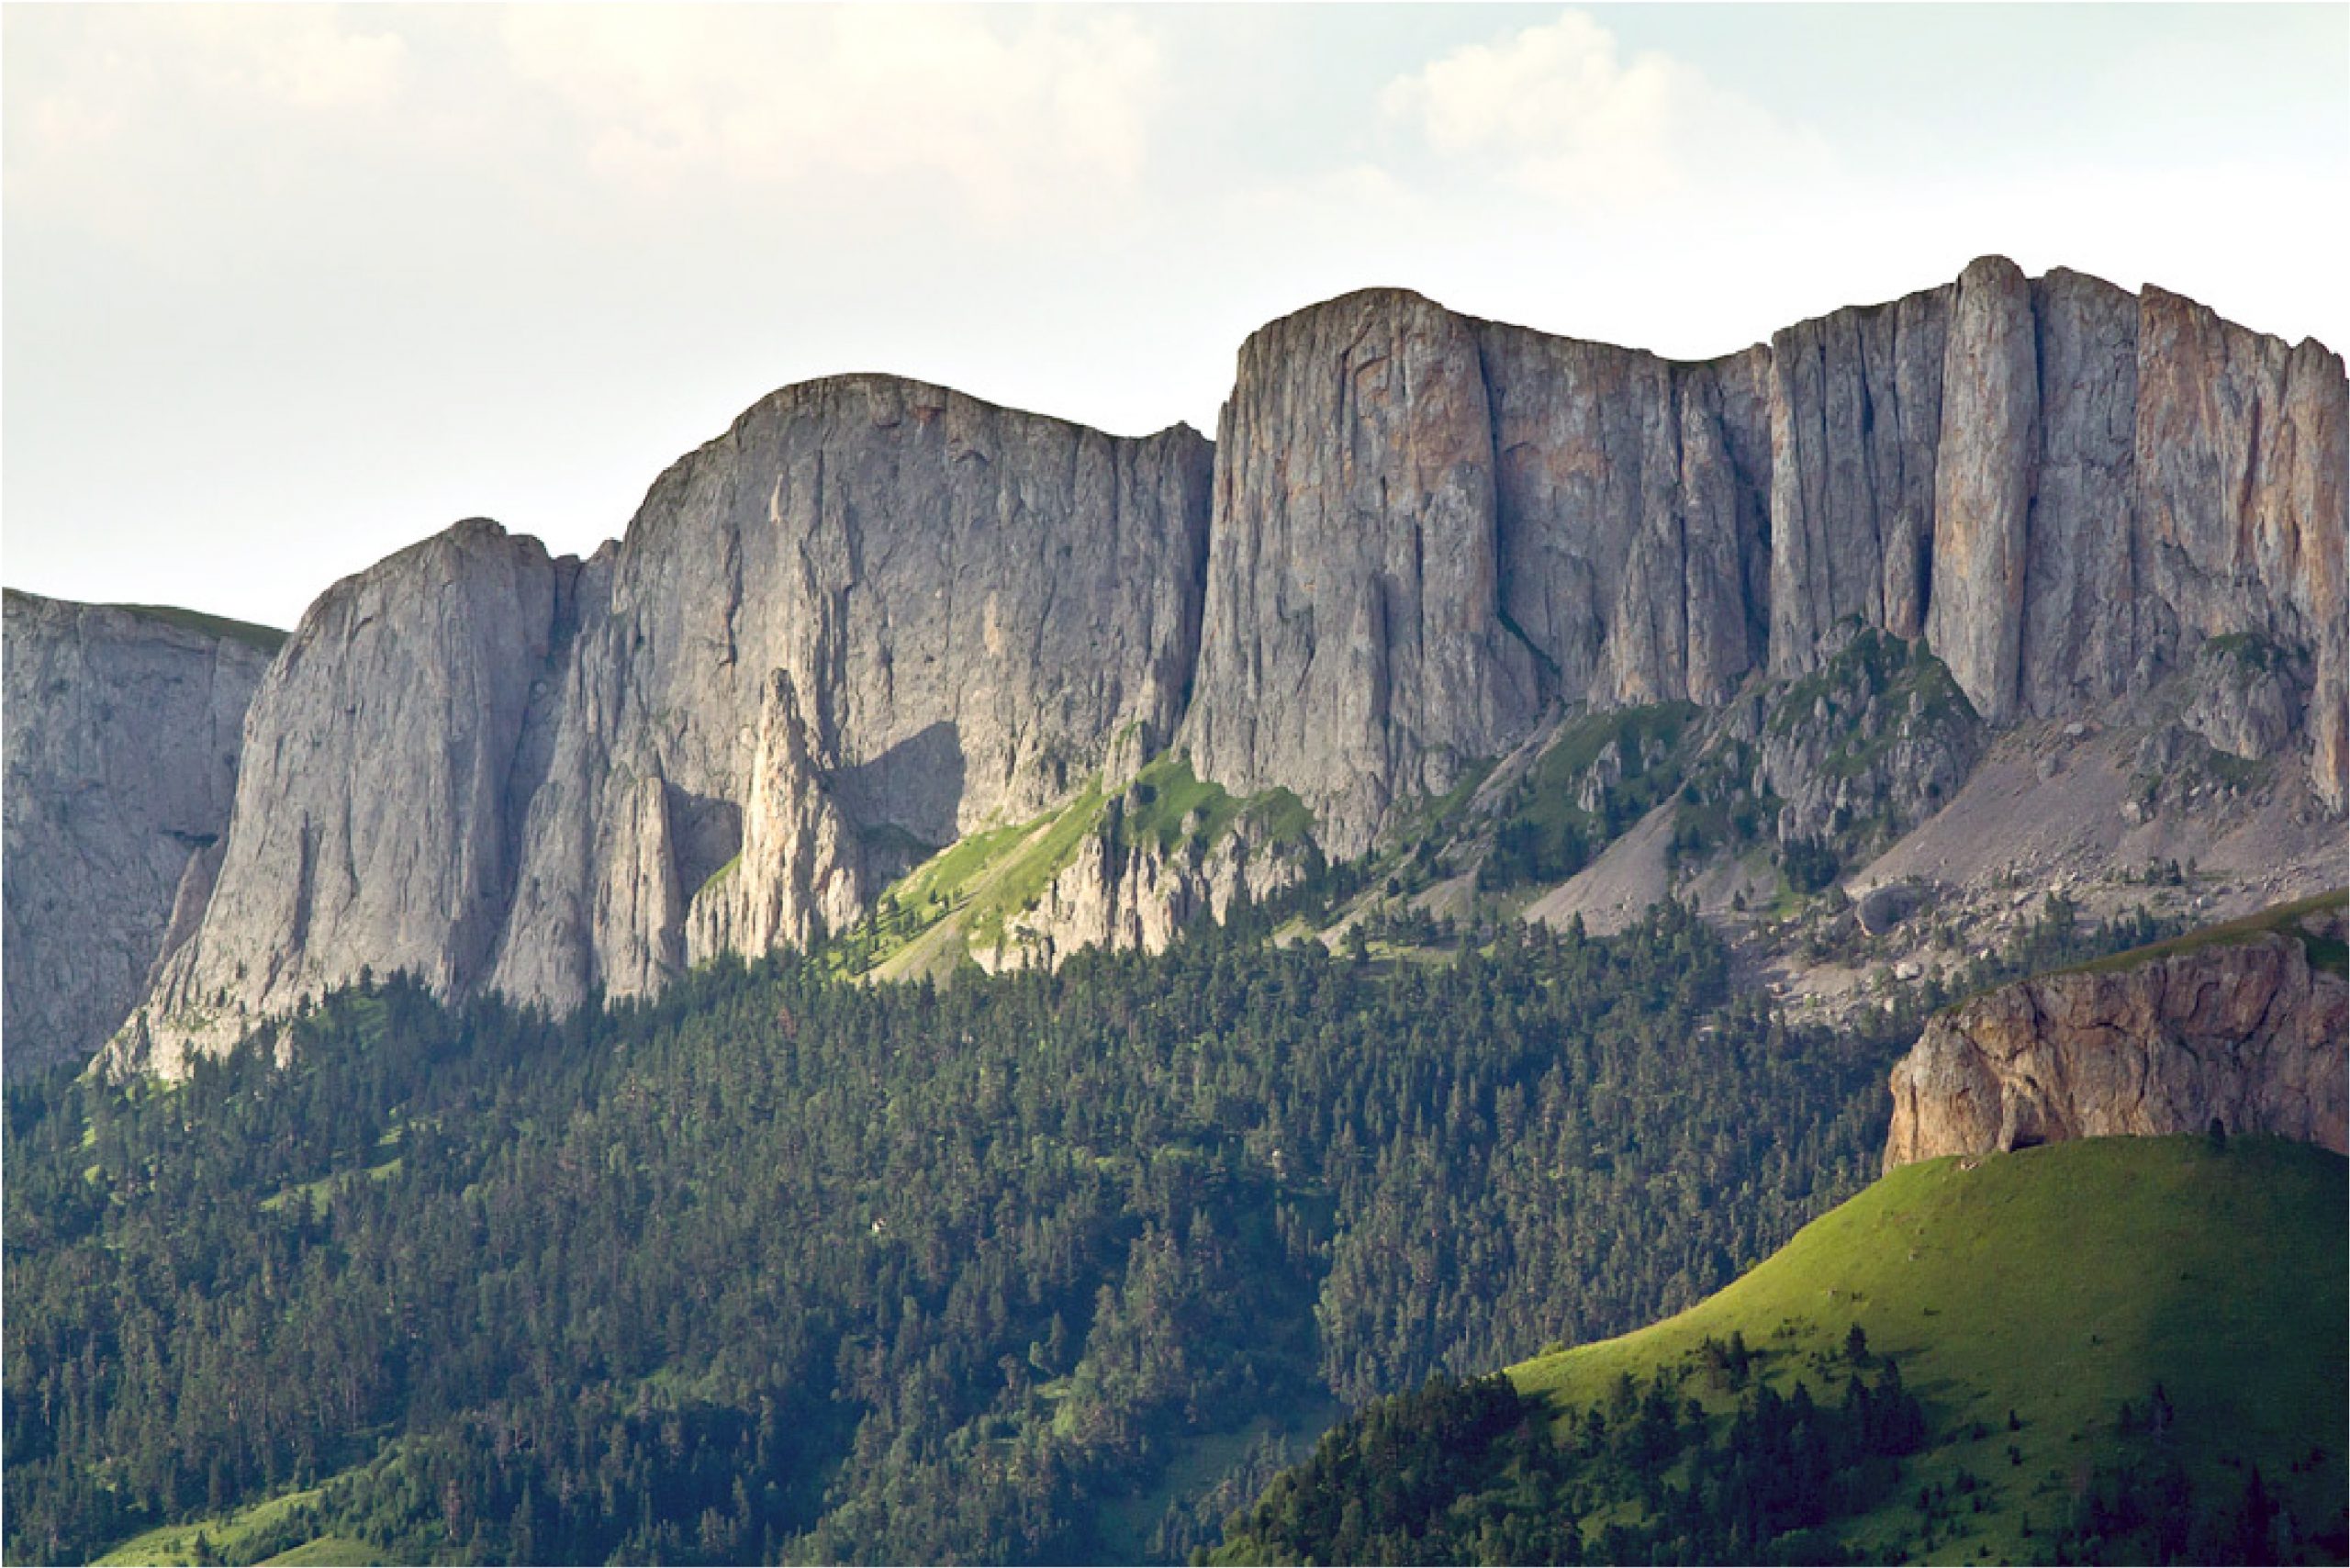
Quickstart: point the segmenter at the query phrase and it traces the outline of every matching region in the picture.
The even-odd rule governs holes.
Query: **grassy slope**
[[[218,1560],[234,1562],[252,1561],[249,1546],[253,1538],[277,1525],[286,1512],[316,1500],[321,1493],[317,1488],[289,1493],[225,1515],[151,1530],[135,1537],[95,1560],[97,1565],[192,1564],[197,1561],[196,1541],[200,1535],[207,1538]],[[352,1564],[375,1562],[375,1549],[361,1540],[326,1536],[263,1561],[275,1563]]]
[[[888,980],[947,976],[976,947],[994,948],[1008,918],[1034,903],[1102,818],[1103,801],[1099,778],[1090,780],[1070,801],[1027,823],[981,830],[968,835],[915,868],[887,890],[877,925],[882,939],[870,957],[871,973]]]
[[[1579,1405],[1603,1396],[1620,1371],[1646,1376],[1689,1358],[1702,1338],[1741,1332],[1776,1383],[1789,1385],[1815,1354],[1834,1355],[1855,1321],[1874,1350],[1897,1355],[1936,1433],[1931,1449],[1914,1460],[1897,1499],[1849,1531],[1862,1551],[1917,1533],[1916,1492],[1968,1469],[1992,1489],[1988,1512],[1964,1518],[1974,1531],[1934,1551],[1935,1562],[2042,1557],[2020,1531],[2026,1515],[2044,1528],[2065,1517],[2076,1481],[2110,1447],[2116,1408],[2162,1383],[2179,1415],[2179,1447],[2191,1473],[2232,1498],[2242,1481],[2218,1463],[2230,1451],[2253,1462],[2311,1518],[2331,1518],[2345,1487],[2342,1436],[2350,1414],[2345,1333],[2345,1165],[2338,1155],[2282,1140],[2235,1139],[2221,1153],[2192,1138],[2094,1140],[1904,1167],[1805,1228],[1785,1249],[1697,1307],[1628,1336],[1553,1354],[1510,1369],[1519,1386]],[[2314,1440],[2330,1450],[2322,1467],[2290,1473]],[[1724,1409],[1731,1401],[1690,1378],[1684,1390]]]
[[[2271,907],[2235,920],[2189,932],[2174,938],[2110,956],[2057,972],[2111,972],[2132,969],[2155,959],[2212,946],[2244,942],[2273,932],[2293,935],[2301,938],[2312,967],[2341,974],[2350,971],[2350,949],[2342,941],[2318,937],[2300,926],[2302,917],[2328,909],[2340,910],[2350,904],[2350,891],[2336,890]]]
[[[207,635],[241,642],[268,655],[274,655],[285,641],[287,633],[281,630],[177,607],[138,604],[113,604],[103,607],[116,609]]]

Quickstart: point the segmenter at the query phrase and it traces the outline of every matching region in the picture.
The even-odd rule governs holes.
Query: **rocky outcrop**
[[[520,814],[521,873],[491,980],[509,995],[566,1010],[597,991],[616,996],[655,990],[678,963],[841,929],[899,868],[990,819],[1033,816],[1098,770],[1117,735],[1156,750],[1173,732],[1196,651],[1211,462],[1209,444],[1186,427],[1128,441],[896,378],[853,375],[775,393],[657,482],[617,551],[564,678],[546,777]]]
[[[2085,1137],[2204,1133],[2216,1119],[2230,1132],[2272,1134],[2345,1149],[2345,985],[2340,974],[2312,967],[2302,936],[2291,931],[2196,948],[2114,971],[2061,973],[2009,985],[1938,1016],[1890,1077],[1894,1108],[1884,1168],[1951,1154],[1978,1153]],[[2340,942],[2339,909],[2327,929]]]
[[[757,743],[746,787],[742,848],[688,905],[686,958],[690,966],[727,951],[757,955],[781,946],[807,946],[850,926],[870,900],[866,861],[856,827],[833,796],[811,747],[809,724],[789,677],[779,669],[771,674],[761,709]]]
[[[200,902],[206,866],[228,826],[244,711],[269,662],[272,634],[252,627],[223,632],[198,619],[53,600],[10,590],[5,597],[5,1067],[11,1075],[90,1056],[139,1002],[175,907]]]
[[[539,543],[473,519],[334,586],[306,614],[262,682],[248,716],[234,810],[205,915],[182,946],[162,955],[150,999],[108,1048],[106,1070],[175,1072],[190,1050],[222,1050],[254,1025],[372,970],[408,970],[443,994],[464,994],[484,977],[511,898],[515,867],[511,809],[528,788],[521,744],[534,691],[544,691],[570,616],[576,562],[551,560]]]
[[[2292,658],[2275,647],[2252,639],[2222,638],[2205,643],[2191,666],[2188,699],[2179,721],[2186,729],[2203,737],[2214,749],[2248,761],[2260,761],[2287,750],[2302,726],[2303,694],[2310,681],[2306,660]]]
[[[1779,801],[1774,834],[1783,846],[1804,840],[1838,841],[1853,849],[1887,844],[1956,796],[1983,752],[1985,731],[1947,668],[1919,643],[1906,644],[1863,630],[1818,670],[1787,687],[1757,722],[1737,710],[1727,715],[1726,734],[1751,737],[1754,760],[1747,789],[1753,797]]]
[[[166,964],[147,1009],[118,1039],[109,1067],[165,1070],[362,970],[408,969],[450,997],[489,990],[565,1012],[596,995],[640,994],[718,951],[762,952],[845,927],[895,870],[994,814],[1032,814],[1098,769],[1114,737],[1155,748],[1173,732],[1196,645],[1211,454],[1188,429],[1129,442],[893,378],[857,375],[787,388],[661,477],[622,542],[581,564],[480,521],[466,523],[331,589],[308,614],[254,708],[244,786],[205,916]]]
[[[1120,804],[1113,800],[1102,826],[1082,842],[1069,864],[1058,873],[1034,909],[1007,921],[1001,948],[973,947],[972,958],[989,970],[1051,965],[1065,955],[1089,946],[1161,952],[1188,924],[1203,914],[1222,922],[1242,896],[1258,904],[1297,885],[1305,876],[1305,858],[1298,846],[1258,841],[1243,830],[1209,836],[1188,833],[1171,846],[1131,842],[1119,831]]]

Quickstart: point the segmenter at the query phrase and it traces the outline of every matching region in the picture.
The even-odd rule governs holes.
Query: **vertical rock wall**
[[[527,711],[546,682],[576,563],[551,561],[539,543],[473,519],[334,586],[309,610],[261,684],[247,719],[236,801],[217,878],[201,923],[176,950],[163,953],[150,999],[113,1047],[109,1066],[173,1071],[190,1049],[224,1049],[258,1019],[285,1013],[365,969],[410,970],[443,993],[462,994],[482,980],[510,899],[515,864],[511,818]]]
[[[610,564],[609,589],[573,660],[547,777],[523,813],[521,887],[496,967],[495,984],[510,994],[567,1009],[598,988],[613,996],[653,990],[682,962],[810,939],[855,917],[891,869],[990,821],[1031,816],[1094,771],[1123,729],[1154,750],[1172,735],[1197,648],[1211,463],[1209,443],[1184,427],[1129,441],[892,377],[852,375],[784,389],[660,477]],[[670,867],[675,894],[651,868]]]
[[[463,524],[332,588],[311,610],[254,704],[243,789],[202,917],[183,921],[143,1014],[117,1037],[110,1067],[165,1071],[361,971],[408,969],[452,996],[487,989],[566,1011],[596,994],[638,994],[714,953],[806,942],[856,917],[886,872],[990,819],[1033,813],[1097,768],[1117,735],[1155,750],[1173,733],[1195,654],[1210,474],[1209,445],[1186,429],[1130,442],[888,377],[845,377],[779,392],[657,481],[624,542],[580,564],[479,521]]]
[[[1238,379],[1220,431],[1199,671],[1185,739],[1199,772],[1242,794],[1290,784],[1315,812],[1334,854],[1360,850],[1396,799],[1445,790],[1461,766],[1502,749],[1540,712],[1534,654],[1500,615],[1492,410],[1475,336],[1468,322],[1412,294],[1381,289],[1347,297],[1263,328],[1242,347]]]
[[[1894,304],[1842,311],[1780,331],[1772,341],[1769,414],[1773,457],[1770,477],[1770,668],[1781,676],[1809,670],[1836,623],[1852,618],[1912,639],[1923,633],[1934,534],[1943,373],[1953,286],[1912,296]]]
[[[140,1001],[162,938],[183,902],[201,909],[208,868],[229,823],[243,715],[271,655],[248,641],[123,609],[71,603],[8,591],[5,608],[5,1068],[11,1074],[89,1057]]]
[[[1395,290],[1349,296],[1274,323],[1244,346],[1220,445],[1200,679],[1184,733],[1203,773],[1243,790],[1287,785],[1315,809],[1332,854],[1360,852],[1409,800],[1444,790],[1472,760],[1504,752],[1556,705],[1724,700],[1751,669],[1788,677],[1815,668],[1849,622],[1928,641],[1979,714],[1993,722],[2083,712],[2188,666],[2206,638],[2240,633],[2277,644],[2313,669],[2308,764],[2320,798],[2342,809],[2350,746],[2344,709],[2345,392],[2342,359],[2310,342],[2290,349],[2154,288],[2143,298],[2061,270],[2033,283],[2004,259],[1985,258],[1947,286],[1798,324],[1749,353],[1695,365],[1465,319]],[[1432,653],[1438,626],[1453,628],[1449,657]]]
[[[1356,293],[1271,323],[1247,341],[1215,448],[1185,428],[1128,441],[888,376],[844,376],[778,391],[657,480],[624,540],[582,565],[469,523],[329,592],[256,703],[234,822],[218,863],[195,868],[151,1013],[206,1043],[369,966],[413,968],[451,993],[489,987],[555,1008],[646,990],[711,954],[808,941],[855,918],[900,868],[979,825],[1030,817],[1111,763],[1181,745],[1199,775],[1242,795],[1286,786],[1312,810],[1326,853],[1359,854],[1407,807],[1521,742],[1564,706],[1728,700],[1751,677],[1810,671],[1859,624],[1928,641],[1985,718],[2068,715],[2145,689],[2231,633],[2277,645],[2312,690],[2277,693],[2276,711],[2299,715],[2318,793],[2340,809],[2350,753],[2344,707],[2345,388],[2338,355],[2249,333],[2158,289],[2140,297],[2062,271],[2034,282],[1994,257],[1944,287],[1796,325],[1740,354],[1695,364],[1464,318],[1402,290]]]
[[[1961,279],[1952,312],[1944,356],[1941,431],[1936,455],[1932,548],[1932,589],[1928,608],[1926,636],[1979,715],[1995,724],[2013,718],[2017,706],[2027,544],[2038,440],[2039,395],[2031,286],[2014,264],[1997,259],[1972,264]]]

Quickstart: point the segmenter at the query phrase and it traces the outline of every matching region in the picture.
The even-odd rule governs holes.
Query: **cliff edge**
[[[2216,1119],[2227,1131],[2272,1134],[2345,1152],[2345,998],[2350,996],[2341,968],[2344,905],[2336,894],[2158,948],[2133,963],[2097,965],[2008,985],[1940,1014],[1890,1076],[1894,1110],[1884,1169],[1942,1156],[2009,1149],[2080,1137],[2202,1132]]]

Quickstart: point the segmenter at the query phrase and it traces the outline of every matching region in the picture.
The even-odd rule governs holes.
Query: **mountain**
[[[5,811],[5,1061],[9,1075],[91,1057],[146,993],[155,956],[168,935],[200,915],[229,824],[245,711],[281,633],[156,607],[80,605],[9,590],[5,597],[5,766],[0,767],[0,811]]]
[[[1538,1560],[1795,1562],[1836,1560],[2337,1562],[2344,1550],[2343,1430],[2350,1413],[2345,1342],[2345,1170],[2340,1155],[2278,1139],[2098,1138],[1905,1165],[1800,1231],[1783,1249],[1699,1305],[1632,1334],[1524,1361],[1490,1393],[1431,1389],[1369,1408],[1237,1518],[1217,1562],[1519,1560],[1510,1542],[1543,1542]]]
[[[2349,776],[2343,574],[2350,402],[2337,354],[2254,334],[2158,288],[2136,296],[2061,270],[2035,281],[1993,257],[1941,288],[1803,323],[1729,358],[1691,364],[1470,319],[1397,289],[1348,295],[1270,324],[1245,342],[1214,444],[1184,429],[1125,440],[885,376],[847,376],[779,391],[659,479],[622,540],[579,562],[475,520],[334,587],[307,613],[253,705],[250,753],[213,896],[108,1056],[112,1070],[166,1072],[368,969],[408,969],[452,999],[494,991],[555,1010],[651,991],[711,955],[814,943],[871,923],[868,961],[922,972],[1046,962],[1089,942],[1161,944],[1189,913],[1274,895],[1329,864],[1425,844],[1417,861],[1376,877],[1438,913],[1516,918],[1525,901],[1477,913],[1462,890],[1550,889],[1620,840],[1615,900],[1634,910],[1710,866],[1720,907],[1851,879],[1965,798],[2013,736],[2035,763],[2087,747],[2116,795],[2065,862],[2107,881],[2145,844],[2304,890],[2331,862]],[[1159,784],[1182,779],[1198,811],[1157,822]],[[1587,888],[1530,911],[1561,921],[1592,905]]]

